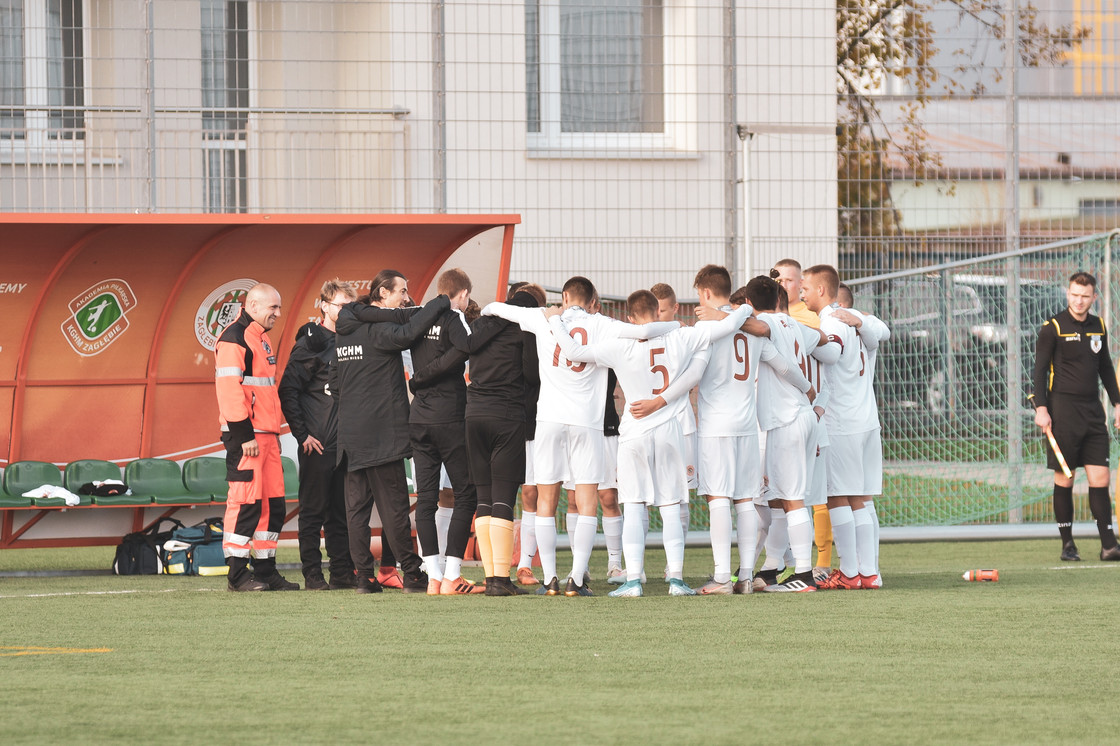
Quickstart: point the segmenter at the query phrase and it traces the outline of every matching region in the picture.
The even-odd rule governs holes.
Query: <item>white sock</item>
[[[444,571],[444,577],[453,580],[458,579],[461,575],[461,571],[463,559],[458,557],[448,556],[446,559],[446,565]]]
[[[679,520],[673,520],[674,517],[679,517],[679,505],[660,506],[659,510],[663,523],[663,542],[668,566],[669,578],[682,579],[683,575],[684,543],[683,533]]]
[[[649,531],[650,518],[648,506],[643,513],[643,531],[647,536]]]
[[[542,582],[546,584],[557,577],[556,566],[556,551],[557,537],[555,517],[544,517],[537,514],[536,521],[536,535],[541,563],[543,578]]]
[[[518,565],[518,569],[531,567],[532,563],[532,558],[536,553],[537,549],[536,530],[536,521],[537,517],[535,512],[522,511],[520,534],[520,546],[521,552]]]
[[[435,516],[435,523],[438,540],[438,550],[440,555],[446,555],[447,538],[450,524],[453,512],[453,508],[445,507],[438,507]]]
[[[648,518],[648,511],[645,503],[626,503],[623,507],[624,513],[621,539],[628,581],[640,580],[644,567],[645,529],[643,525],[643,515]]]
[[[758,518],[758,530],[753,561],[751,567],[757,566],[759,558],[767,540],[772,519],[772,512],[769,505],[755,502],[754,504]]]
[[[567,512],[565,515],[565,526],[570,550],[574,550],[574,536],[579,514],[574,512]]]
[[[799,573],[811,571],[813,538],[814,539],[808,510],[803,507],[786,513],[786,519],[789,542],[792,551],[795,571]]]
[[[779,570],[785,567],[784,557],[788,543],[788,535],[786,515],[782,509],[776,509],[771,506],[771,522],[765,544],[766,557],[762,569],[771,570]]]
[[[686,499],[680,503],[681,511],[681,522],[684,538],[686,542],[690,526],[691,517],[690,504],[690,500]]]
[[[874,562],[875,558],[874,535],[874,527],[872,519],[866,509],[853,510],[853,515],[857,548],[858,566],[860,575],[871,577],[876,574]]]
[[[874,502],[868,499],[865,503],[864,510],[867,511],[872,521],[874,530],[874,564],[875,574],[879,574],[879,555],[880,533],[880,527]]]
[[[603,532],[605,536],[608,556],[608,568],[621,568],[622,546],[623,516],[604,516],[602,520]]]
[[[444,571],[446,563],[446,556],[447,538],[452,515],[453,513],[453,508],[445,507],[437,507],[435,518],[435,524],[437,533],[439,557],[438,560],[441,576]]]
[[[443,580],[443,575],[440,566],[440,559],[439,555],[431,555],[423,557],[426,572],[430,580]]]
[[[708,506],[710,514],[710,532],[714,566],[713,581],[721,583],[729,582],[731,575],[731,503],[729,498],[718,498],[709,501]]]
[[[577,584],[582,585],[584,581],[584,575],[588,568],[598,526],[598,520],[596,516],[586,516],[580,515],[577,519],[572,540],[572,552],[573,564],[570,576],[574,579]]]
[[[758,535],[759,516],[753,501],[749,500],[735,504],[739,562],[739,580],[750,579],[753,575],[754,565]]]
[[[842,574],[848,577],[853,577],[858,574],[859,570],[857,555],[856,535],[853,512],[849,506],[842,506],[828,509],[832,525],[834,546],[840,559],[839,568]]]

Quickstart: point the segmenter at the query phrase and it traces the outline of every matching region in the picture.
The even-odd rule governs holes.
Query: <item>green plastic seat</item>
[[[0,480],[0,508],[27,507],[32,506],[32,499],[25,497],[20,494],[9,494],[6,489],[5,480]]]
[[[63,475],[60,469],[53,464],[39,461],[20,461],[9,464],[4,474],[4,484],[5,492],[14,497],[44,485],[63,486]],[[66,507],[66,501],[62,498],[42,498],[31,498],[32,504],[41,507]],[[93,502],[89,496],[79,496],[81,505],[89,505]]]
[[[182,465],[183,481],[187,492],[198,494],[209,494],[213,502],[225,502],[228,494],[228,483],[226,479],[226,462],[224,458],[212,457],[199,457],[186,460]]]
[[[283,468],[285,495],[285,500],[298,500],[299,484],[297,463],[290,458],[282,456],[281,459]]]
[[[155,504],[202,504],[211,502],[211,494],[188,491],[184,483],[182,472],[177,462],[164,459],[142,458],[128,463],[125,468],[125,480],[135,496],[148,496]]]
[[[86,459],[72,462],[67,465],[64,470],[64,479],[67,489],[76,494],[83,484],[96,481],[115,480],[122,480],[121,468],[112,462],[102,460]],[[130,505],[142,505],[151,503],[150,497],[132,495],[98,496],[94,495],[92,499],[92,504],[109,506]]]

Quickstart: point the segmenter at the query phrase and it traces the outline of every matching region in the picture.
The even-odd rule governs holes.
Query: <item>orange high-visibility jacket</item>
[[[254,439],[254,432],[279,433],[283,419],[276,384],[276,354],[265,329],[242,310],[240,317],[223,331],[215,348],[216,372],[216,389],[222,430],[232,433],[234,442],[241,443]]]

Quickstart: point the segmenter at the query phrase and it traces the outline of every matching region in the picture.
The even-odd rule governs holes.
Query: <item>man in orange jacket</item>
[[[228,492],[224,522],[223,550],[229,567],[228,590],[234,591],[298,590],[299,586],[283,578],[276,569],[275,553],[285,514],[284,488],[279,439],[282,415],[276,383],[276,353],[267,334],[281,314],[281,297],[275,288],[266,284],[258,284],[249,290],[240,317],[224,330],[215,347],[217,395],[223,442],[226,449]],[[250,550],[253,558],[253,572],[249,572]]]

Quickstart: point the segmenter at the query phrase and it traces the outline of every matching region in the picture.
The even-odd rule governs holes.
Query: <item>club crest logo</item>
[[[130,326],[126,315],[136,306],[136,298],[129,284],[121,279],[106,279],[88,288],[69,302],[68,307],[70,315],[61,326],[62,332],[71,346],[79,356],[88,357],[100,354]]]
[[[1102,348],[1102,338],[1099,336],[1092,336],[1090,344],[1091,349],[1094,354],[1099,353]]]
[[[206,350],[213,350],[221,334],[228,325],[237,319],[240,314],[248,291],[258,282],[254,279],[242,278],[225,284],[211,292],[201,304],[196,313],[194,324],[196,339]]]

